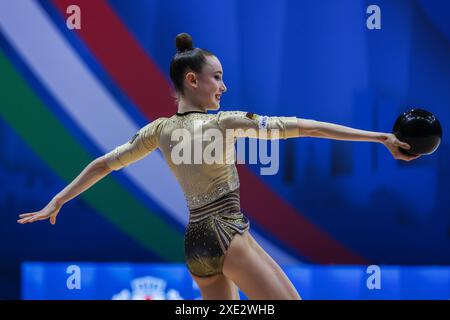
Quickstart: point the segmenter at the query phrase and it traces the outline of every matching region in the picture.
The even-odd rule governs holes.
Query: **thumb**
[[[396,145],[402,148],[407,150],[411,149],[410,145],[404,142],[397,140],[396,143]]]
[[[56,223],[56,215],[52,216],[50,218],[50,223],[53,225],[57,224]]]

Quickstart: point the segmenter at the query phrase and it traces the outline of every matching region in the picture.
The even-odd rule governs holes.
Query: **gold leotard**
[[[265,139],[285,139],[299,136],[299,129],[296,117],[268,117],[240,111],[227,111],[214,114],[199,112],[189,112],[155,120],[139,130],[129,142],[119,146],[105,155],[108,166],[114,170],[118,170],[142,158],[159,147],[165,159],[183,190],[190,212],[189,224],[186,228],[185,239],[185,255],[188,268],[195,276],[209,276],[221,273],[225,253],[234,235],[245,232],[249,227],[248,219],[241,213],[239,203],[239,180],[234,159],[234,145],[237,138],[245,137]],[[221,147],[207,154],[215,155],[213,161],[203,158],[204,152],[211,148],[212,141]]]

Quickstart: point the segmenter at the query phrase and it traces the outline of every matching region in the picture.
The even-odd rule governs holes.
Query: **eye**
[[[218,75],[214,75],[216,76],[214,78],[218,81],[222,80],[220,79],[222,78]]]

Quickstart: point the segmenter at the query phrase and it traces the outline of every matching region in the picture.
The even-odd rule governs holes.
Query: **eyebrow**
[[[218,73],[223,74],[223,72],[219,70],[220,71],[215,71],[215,73]]]

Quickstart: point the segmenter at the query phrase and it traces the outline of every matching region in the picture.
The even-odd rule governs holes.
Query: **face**
[[[196,84],[193,88],[195,99],[199,105],[208,110],[216,110],[220,108],[220,101],[222,95],[227,89],[223,81],[223,70],[220,61],[214,56],[206,56],[206,62],[202,68],[202,72],[195,74]]]

